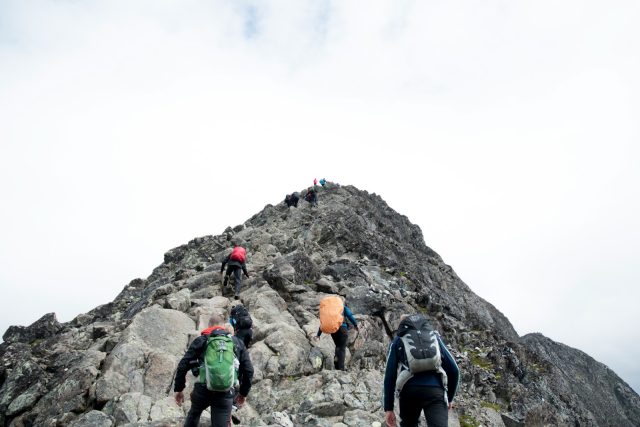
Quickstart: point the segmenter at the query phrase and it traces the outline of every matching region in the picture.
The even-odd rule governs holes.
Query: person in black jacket
[[[191,394],[191,407],[185,421],[185,427],[197,427],[201,414],[206,408],[211,407],[211,419],[212,427],[227,427],[231,418],[232,408],[236,394],[235,403],[237,407],[241,407],[245,402],[251,388],[254,371],[249,354],[241,340],[233,335],[234,351],[235,355],[239,362],[239,385],[238,390],[232,389],[227,392],[208,391],[206,384],[197,381]],[[208,339],[210,335],[223,334],[231,334],[224,325],[224,317],[219,314],[213,314],[209,321],[209,327],[202,331],[201,335],[193,341],[178,365],[174,384],[175,398],[176,403],[180,406],[184,403],[183,391],[185,387],[187,371],[195,367],[202,366]]]
[[[241,303],[231,308],[229,322],[234,329],[235,335],[242,340],[248,350],[251,343],[253,335],[252,323],[252,319],[246,307],[245,308]]]
[[[290,195],[286,195],[285,200],[287,207],[289,207],[293,206],[297,208],[299,200],[299,193],[295,192]]]
[[[421,313],[405,317],[401,321],[396,336],[390,345],[385,372],[384,381],[383,402],[387,427],[396,427],[396,418],[393,411],[395,392],[399,393],[399,411],[401,427],[417,427],[423,410],[429,427],[448,427],[448,412],[457,390],[459,379],[459,371],[458,366],[437,332],[431,328],[426,318]],[[420,348],[421,342],[433,343],[433,347],[425,345],[426,350],[421,353],[432,352],[431,358],[434,362],[438,359],[435,344],[437,340],[440,357],[435,370],[428,370],[411,374],[409,370],[410,365],[405,347],[407,343],[414,348]],[[419,336],[427,338],[423,341]],[[409,351],[413,353],[411,347]]]

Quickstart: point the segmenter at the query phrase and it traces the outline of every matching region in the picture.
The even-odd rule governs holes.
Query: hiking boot
[[[236,294],[235,296],[234,294],[234,299],[237,300],[241,299],[240,298],[238,294]]]
[[[228,276],[226,276],[223,281],[223,286],[226,287],[228,283]]]

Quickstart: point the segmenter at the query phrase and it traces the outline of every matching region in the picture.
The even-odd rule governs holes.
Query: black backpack
[[[236,329],[247,329],[252,327],[252,320],[250,315],[247,309],[243,305],[239,304],[232,308],[230,315],[232,326]]]

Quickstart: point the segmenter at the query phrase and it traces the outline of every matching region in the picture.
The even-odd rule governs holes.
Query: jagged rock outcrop
[[[247,245],[250,279],[244,280],[241,297],[254,318],[254,343],[250,350],[255,369],[254,386],[245,407],[238,413],[244,425],[303,426],[370,426],[384,419],[381,406],[382,375],[388,343],[403,313],[419,311],[429,316],[441,333],[461,368],[461,384],[449,424],[454,426],[591,425],[640,426],[640,401],[638,395],[610,370],[583,353],[535,334],[520,338],[506,318],[496,308],[473,293],[426,243],[419,228],[391,209],[379,196],[348,187],[329,186],[320,192],[318,209],[302,202],[297,209],[270,205],[241,225],[227,228],[221,235],[201,237],[165,253],[164,262],[146,279],[133,279],[114,300],[61,325],[50,313],[30,327],[10,327],[0,347],[0,426],[106,426],[180,425],[190,402],[179,408],[173,400],[172,381],[178,361],[213,311],[228,311],[233,303],[220,287],[219,265],[234,241]],[[332,370],[334,343],[327,335],[318,342],[312,339],[319,327],[317,308],[321,296],[333,293],[344,295],[360,323],[360,332],[351,334],[347,356],[347,373]],[[195,378],[189,376],[187,394]],[[210,418],[205,412],[202,426]]]

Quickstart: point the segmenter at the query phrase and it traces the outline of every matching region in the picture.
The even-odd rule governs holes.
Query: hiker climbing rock
[[[231,309],[230,314],[230,323],[233,327],[235,331],[235,335],[242,340],[246,348],[249,348],[253,336],[252,319],[247,309],[242,304],[238,304]]]
[[[317,207],[317,190],[313,187],[309,187],[305,196],[305,200],[311,204],[311,207]]]
[[[343,299],[339,296],[334,295],[323,298],[320,302],[319,315],[320,313],[320,326],[317,333],[316,339],[319,339],[322,333],[330,333],[336,347],[335,351],[334,366],[336,370],[345,370],[345,365],[346,349],[348,342],[348,333],[349,327],[347,320],[351,323],[356,330],[358,330],[357,322],[349,308],[344,303]]]
[[[195,364],[198,372],[198,379],[191,394],[191,407],[185,421],[185,427],[198,426],[201,414],[206,408],[211,407],[211,427],[227,427],[231,418],[232,408],[234,404],[239,407],[243,406],[250,390],[254,371],[249,354],[240,338],[231,335],[224,325],[224,316],[214,313],[209,320],[209,327],[202,331],[200,336],[194,340],[179,363],[176,374],[174,387],[176,403],[180,406],[184,403],[184,391],[187,371]]]
[[[319,182],[322,187],[324,187],[327,183],[327,182],[325,178],[322,178]]]
[[[395,394],[399,394],[400,427],[417,427],[423,410],[429,427],[448,427],[448,413],[456,393],[459,379],[459,370],[454,359],[441,339],[437,331],[433,330],[427,319],[421,313],[402,318],[397,333],[389,348],[384,379],[383,401],[385,414],[385,420],[388,427],[396,427],[396,418],[393,411]]]
[[[299,193],[295,192],[289,195],[286,195],[285,200],[287,207],[289,207],[293,206],[297,208],[298,203],[299,199]]]
[[[246,268],[246,249],[240,246],[235,246],[231,253],[223,260],[220,272],[222,274],[224,271],[226,265],[227,269],[223,282],[223,286],[227,286],[227,285],[230,276],[233,272],[235,280],[235,299],[239,299],[240,288],[242,281],[242,271],[247,278],[250,278]]]

